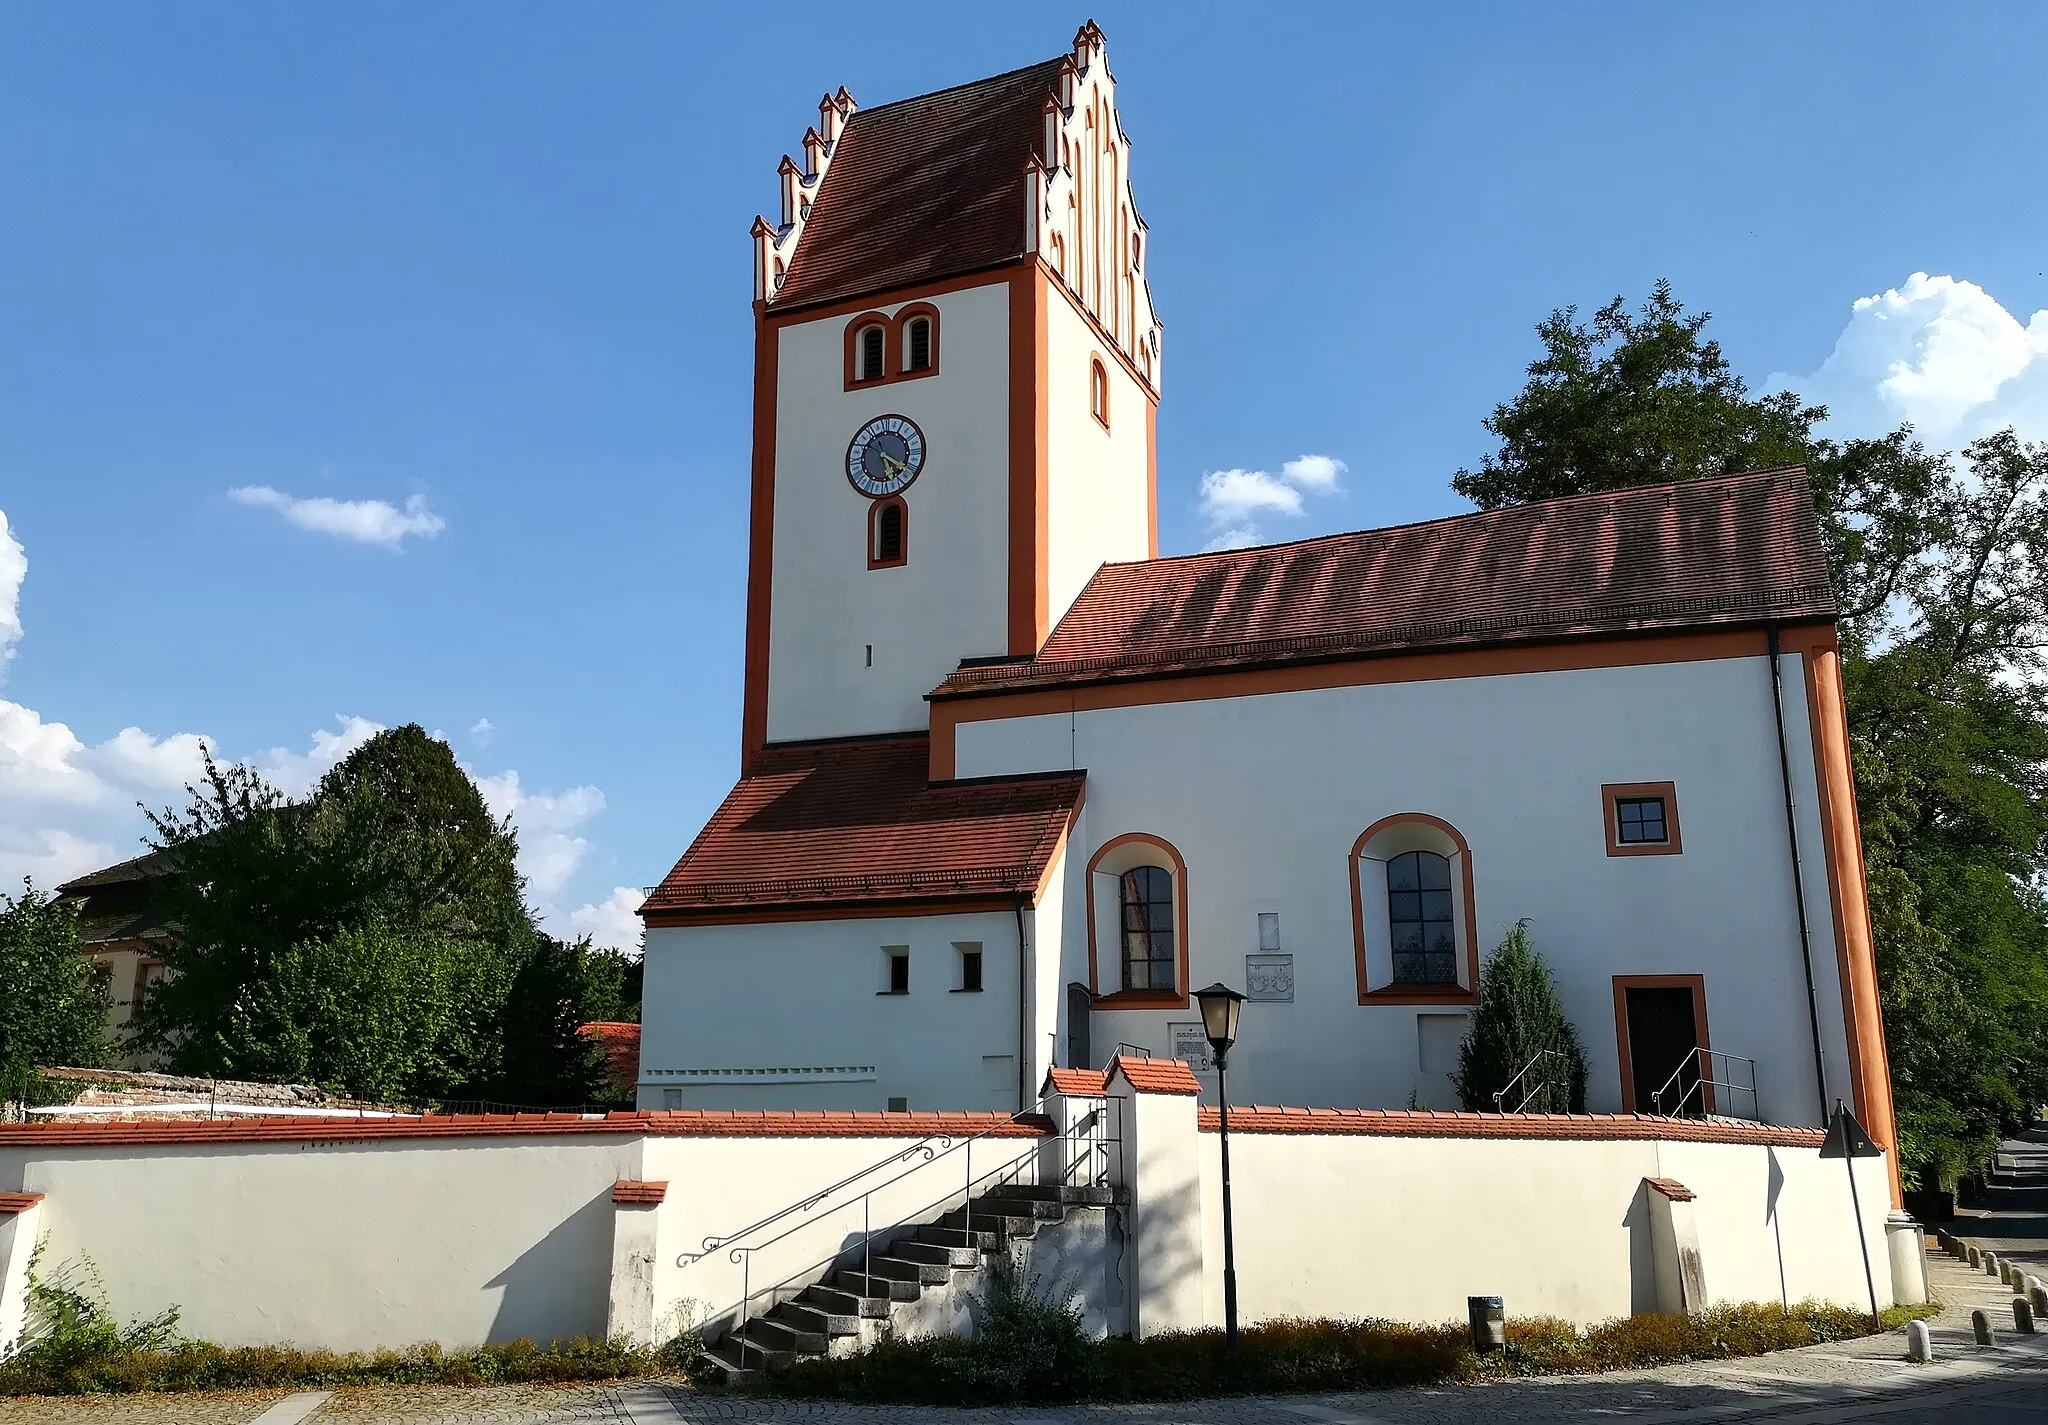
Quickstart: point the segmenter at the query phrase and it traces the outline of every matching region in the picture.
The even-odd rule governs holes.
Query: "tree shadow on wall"
[[[503,1289],[488,1339],[498,1343],[527,1338],[540,1342],[579,1335],[601,1339],[605,1334],[609,1317],[614,1208],[608,1186],[518,1256],[484,1286]]]

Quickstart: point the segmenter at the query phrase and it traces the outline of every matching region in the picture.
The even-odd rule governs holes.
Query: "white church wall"
[[[1025,912],[1031,949],[1029,982],[1030,1000],[1026,1040],[1028,1048],[1026,1085],[1035,1097],[1050,1067],[1065,1060],[1061,1028],[1065,984],[1062,955],[1067,847],[1048,864],[1039,902]]]
[[[1399,1106],[1441,1082],[1441,1066],[1423,1069],[1417,1015],[1445,1012],[1447,1005],[1358,1003],[1348,853],[1362,830],[1392,813],[1423,812],[1453,824],[1471,845],[1478,945],[1482,958],[1518,918],[1528,917],[1589,1053],[1591,1107],[1611,1111],[1622,1105],[1613,975],[1703,974],[1712,1046],[1757,1059],[1764,1115],[1779,1122],[1819,1122],[1766,663],[1757,657],[1350,687],[1105,709],[960,725],[956,769],[962,777],[1079,766],[1090,773],[1084,835],[1069,858],[1065,978],[1087,980],[1088,929],[1080,879],[1093,849],[1121,834],[1146,833],[1170,840],[1188,864],[1190,984],[1243,983],[1261,909],[1279,908],[1281,952],[1293,955],[1294,1000],[1248,1005],[1232,1080],[1242,1101]],[[1817,992],[1836,1092],[1847,1092],[1833,931],[1812,782],[1808,727],[1794,658],[1788,659],[1786,722],[1799,802]],[[1674,781],[1684,849],[1680,855],[1611,857],[1605,853],[1603,783]],[[1114,1010],[1097,1009],[1090,1038],[1170,1050],[1168,1024],[1192,1019],[1192,1010]],[[1115,989],[1114,947],[1101,949],[1100,989]]]
[[[1019,1030],[1017,922],[1008,910],[967,914],[648,929],[638,1103],[642,1108],[885,1109],[897,1097],[911,1110],[1017,1110]],[[959,992],[959,945],[982,948],[984,990]],[[889,995],[889,947],[907,947],[910,960],[909,993]]]
[[[1048,620],[1055,624],[1103,562],[1146,559],[1150,553],[1148,396],[1109,347],[1055,286],[1047,294],[1047,457]],[[1097,421],[1091,408],[1090,363],[1100,359],[1109,384],[1109,428]]]
[[[852,313],[781,326],[778,339],[774,523],[767,738],[776,741],[916,729],[926,726],[924,696],[964,657],[999,654],[1007,648],[1009,384],[1009,286],[997,282],[926,298],[940,313],[938,374],[844,391],[844,333]],[[868,569],[868,501],[845,478],[846,447],[862,424],[885,413],[908,416],[926,436],[927,464],[903,496],[907,509],[907,560],[898,568]],[[875,309],[892,315],[900,303]]]

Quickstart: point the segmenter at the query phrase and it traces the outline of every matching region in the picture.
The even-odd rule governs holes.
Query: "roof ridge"
[[[931,91],[908,96],[870,107],[857,107],[848,120],[848,128],[864,116],[883,113],[901,106],[944,97],[977,86],[1014,78],[1040,68],[1057,66],[1065,56],[1056,56],[1050,59],[1037,61],[994,74]]]
[[[1394,524],[1305,536],[1299,539],[1225,549],[1196,551],[1137,560],[1105,561],[1098,569],[1142,567],[1300,547],[1316,543],[1352,539],[1370,535],[1393,533],[1537,509],[1553,510],[1577,504],[1657,491],[1673,491],[1790,474],[1808,474],[1806,465],[1792,465],[1683,480],[1663,481],[1553,497],[1491,508],[1483,508]]]

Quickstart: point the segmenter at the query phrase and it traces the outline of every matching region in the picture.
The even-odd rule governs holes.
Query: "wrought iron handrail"
[[[1763,1122],[1755,1079],[1755,1060],[1744,1056],[1696,1047],[1680,1063],[1670,1076],[1651,1096],[1653,1109],[1660,1115],[1676,1117],[1687,1116],[1687,1103],[1699,1092],[1701,1116],[1708,1114],[1706,1090],[1711,1088],[1749,1096],[1750,1108],[1749,1121]],[[1715,1075],[1715,1060],[1747,1066],[1747,1084],[1737,1082],[1733,1077],[1721,1078]],[[1718,1106],[1725,1117],[1744,1117],[1723,1103]],[[1676,1085],[1680,1089],[1670,1109],[1665,1107],[1666,1097]],[[1680,1084],[1688,1071],[1697,1069],[1696,1075],[1690,1083]]]
[[[1513,1110],[1505,1108],[1504,1101],[1508,1093],[1545,1060],[1553,1058],[1561,1059],[1565,1057],[1560,1051],[1545,1049],[1538,1051],[1508,1082],[1503,1088],[1493,1094],[1496,1112],[1522,1112],[1535,1097],[1549,1088],[1560,1086],[1557,1081],[1546,1077],[1535,1081],[1524,1092]]]
[[[871,1276],[874,1239],[941,1209],[957,1195],[963,1197],[964,1232],[972,1234],[972,1204],[977,1186],[1006,1177],[1040,1161],[1048,1139],[1035,1135],[1015,1154],[977,1175],[973,1167],[973,1145],[1028,1119],[1044,1117],[1034,1110],[1011,1115],[1009,1120],[952,1143],[946,1135],[935,1135],[877,1166],[925,1154],[914,1166],[802,1223],[793,1224],[771,1238],[743,1245],[730,1245],[745,1233],[736,1234],[698,1254],[681,1254],[676,1265],[685,1268],[719,1246],[728,1246],[727,1259],[742,1267],[742,1297],[736,1302],[704,1319],[713,1323],[731,1314],[733,1331],[742,1333],[750,1320],[754,1296],[768,1296],[771,1310],[781,1293],[801,1281],[808,1285],[815,1275],[859,1251],[863,1276]],[[863,1218],[858,1247],[844,1244],[765,1287],[751,1287],[751,1268],[753,1255],[858,1204]],[[964,1154],[963,1184],[877,1227],[872,1224],[873,1196],[957,1152]],[[1110,1101],[1106,1095],[1096,1095],[1097,1104],[1068,1129],[1051,1135],[1054,1142],[1081,1144],[1079,1154],[1064,1155],[1054,1181],[1064,1184],[1091,1157],[1100,1153],[1103,1165],[1095,1181],[1106,1180],[1109,1146],[1121,1140],[1096,1131],[1106,1124]],[[740,1334],[740,1365],[744,1368],[751,1344]],[[798,1206],[794,1204],[762,1223],[786,1218]],[[823,1198],[813,1194],[812,1205]]]

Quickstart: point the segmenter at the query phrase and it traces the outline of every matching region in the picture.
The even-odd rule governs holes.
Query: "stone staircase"
[[[991,1254],[1036,1237],[1043,1225],[1061,1223],[1073,1207],[1109,1207],[1117,1198],[1109,1186],[998,1184],[973,1199],[971,1208],[955,1208],[929,1223],[903,1226],[888,1238],[876,1237],[862,1271],[858,1257],[852,1269],[827,1269],[821,1278],[730,1331],[710,1355],[731,1382],[809,1357],[848,1353],[907,1327],[914,1331],[921,1323],[918,1308],[932,1292],[951,1294],[974,1287]]]

